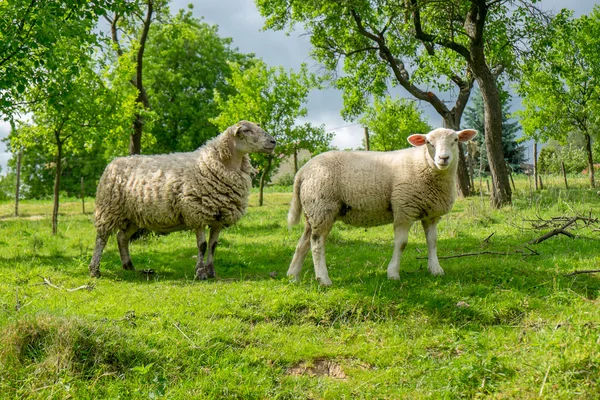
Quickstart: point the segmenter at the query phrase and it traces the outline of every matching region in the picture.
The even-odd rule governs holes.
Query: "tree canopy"
[[[218,28],[192,16],[191,11],[180,10],[168,23],[157,23],[151,29],[145,56],[145,82],[150,106],[153,112],[153,120],[150,130],[156,142],[148,146],[146,153],[167,153],[175,151],[188,151],[196,149],[205,142],[219,133],[219,128],[208,120],[220,114],[213,98],[215,89],[224,99],[236,91],[226,80],[231,77],[230,61],[242,69],[246,69],[253,56],[239,53],[237,49],[231,48],[231,39],[219,37]]]
[[[417,107],[416,102],[405,99],[396,100],[388,96],[382,99],[376,98],[372,106],[368,107],[360,121],[365,126],[370,130],[370,150],[387,151],[402,149],[410,146],[407,140],[408,136],[415,133],[421,133],[426,134],[433,128],[423,119],[422,114]]]
[[[595,187],[592,137],[597,136],[600,119],[600,36],[600,7],[596,6],[590,15],[574,19],[571,13],[565,10],[555,18],[544,36],[534,42],[534,56],[526,59],[523,65],[523,75],[517,86],[518,93],[523,97],[523,109],[516,112],[523,126],[525,135],[533,139],[546,141],[552,138],[565,143],[568,134],[574,130],[582,133],[586,139],[586,149],[590,174],[590,186]]]

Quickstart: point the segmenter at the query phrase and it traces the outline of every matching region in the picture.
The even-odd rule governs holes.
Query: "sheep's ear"
[[[459,140],[462,142],[467,142],[477,135],[477,131],[475,130],[470,129],[466,129],[459,132],[457,132]]]
[[[407,139],[410,144],[417,147],[420,146],[425,145],[427,141],[426,140],[426,135],[420,134],[412,134],[414,135],[410,135]]]
[[[242,127],[242,125],[239,121],[234,127],[232,132],[234,136],[238,136],[240,128]]]

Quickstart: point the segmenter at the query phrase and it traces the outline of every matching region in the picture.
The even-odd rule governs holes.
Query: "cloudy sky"
[[[220,36],[233,38],[233,46],[246,53],[254,53],[272,67],[281,65],[288,69],[297,70],[301,63],[307,63],[311,71],[318,73],[321,67],[310,56],[311,48],[309,38],[300,31],[287,35],[282,32],[262,31],[264,20],[257,11],[253,0],[206,0],[202,1],[174,0],[171,4],[171,10],[175,12],[191,3],[194,5],[193,14],[198,17],[203,17],[209,23],[218,25]],[[350,121],[344,121],[339,114],[342,104],[341,92],[333,89],[327,89],[312,93],[309,99],[307,120],[317,125],[325,124],[326,129],[335,133],[333,144],[342,149],[360,146],[363,133],[362,127]],[[597,0],[579,0],[575,1],[555,0],[542,0],[541,5],[542,9],[558,11],[562,8],[573,8],[576,16],[590,13]],[[421,102],[421,108],[432,126],[441,126],[441,118],[427,103]],[[6,171],[6,163],[10,156],[5,150],[4,144],[0,142],[0,164],[2,171]],[[8,124],[0,122],[0,139],[8,134]],[[411,97],[408,93],[400,89],[399,96]]]

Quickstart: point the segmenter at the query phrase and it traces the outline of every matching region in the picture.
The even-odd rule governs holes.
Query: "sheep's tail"
[[[296,175],[294,182],[292,199],[289,210],[288,215],[288,227],[290,228],[300,222],[301,213],[302,207],[300,199],[300,190],[302,182],[301,174],[299,171]]]

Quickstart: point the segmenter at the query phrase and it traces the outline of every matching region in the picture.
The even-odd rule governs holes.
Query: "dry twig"
[[[503,252],[487,251],[468,253],[459,254],[447,256],[443,256],[437,257],[440,259],[447,259],[464,257],[482,255],[488,254],[495,255],[522,255],[524,256],[539,255],[538,251],[533,250],[526,246],[523,247],[530,252],[526,252],[520,249],[510,252]],[[427,257],[417,257],[417,259],[427,259]]]
[[[46,278],[42,276],[40,276],[43,280],[42,286],[43,285],[44,285],[60,290],[65,290],[68,292],[72,292],[80,290],[86,290],[90,291],[94,289],[95,288],[95,284],[89,284],[80,286],[75,288],[67,289],[63,288],[52,283],[49,278]]]
[[[576,270],[563,276],[572,276],[580,274],[584,274],[599,273],[600,271],[600,269],[595,269],[593,270]]]

